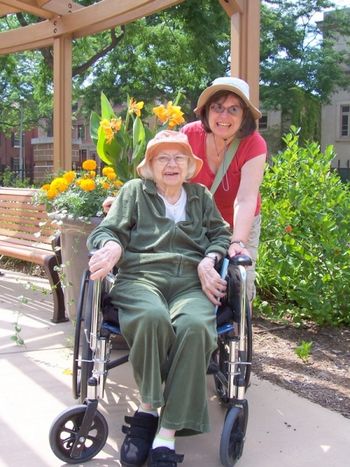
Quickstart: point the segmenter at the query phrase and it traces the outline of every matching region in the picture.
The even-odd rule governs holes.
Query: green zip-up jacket
[[[123,249],[123,254],[118,263],[120,273],[130,273],[151,270],[162,271],[162,267],[167,269],[176,266],[195,268],[205,255],[211,252],[217,252],[224,256],[229,246],[230,236],[229,225],[225,222],[217,209],[210,193],[205,186],[192,183],[183,183],[187,194],[186,220],[177,223],[165,217],[165,204],[157,192],[155,183],[150,180],[135,179],[128,182],[122,187],[107,216],[101,223],[90,235],[87,242],[88,249],[101,248],[106,242],[111,240],[119,243]]]

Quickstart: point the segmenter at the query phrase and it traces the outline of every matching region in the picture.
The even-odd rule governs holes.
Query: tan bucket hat
[[[159,132],[148,142],[144,158],[137,167],[138,174],[143,178],[152,178],[152,169],[150,166],[150,162],[153,156],[157,155],[161,148],[168,149],[174,148],[181,149],[182,153],[190,157],[189,170],[187,176],[188,179],[196,176],[199,172],[204,162],[193,153],[187,137],[185,134],[171,130],[164,130]]]
[[[221,77],[214,80],[213,83],[202,92],[198,99],[197,106],[193,111],[198,114],[202,108],[206,104],[210,97],[214,95],[216,92],[224,90],[225,91],[229,91],[234,93],[240,97],[251,111],[255,120],[260,119],[262,114],[251,102],[249,96],[249,85],[243,80],[238,78],[232,77]]]

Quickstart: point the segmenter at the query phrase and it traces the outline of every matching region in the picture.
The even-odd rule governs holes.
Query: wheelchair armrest
[[[252,261],[250,257],[246,255],[235,255],[237,256],[230,257],[229,260],[230,263],[236,266],[250,266],[252,265]]]

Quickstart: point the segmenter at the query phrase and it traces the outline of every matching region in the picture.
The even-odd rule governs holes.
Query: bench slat
[[[21,189],[0,187],[0,255],[8,256],[17,259],[34,263],[43,266],[48,276],[52,290],[54,305],[54,310],[53,321],[56,322],[66,321],[63,291],[61,285],[59,276],[55,266],[59,265],[60,252],[53,251],[53,242],[57,229],[52,223],[43,204],[38,205],[34,204],[34,196],[37,191],[36,189]]]

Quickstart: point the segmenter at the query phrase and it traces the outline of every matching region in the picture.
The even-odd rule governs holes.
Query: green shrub
[[[10,187],[23,188],[30,187],[31,185],[29,178],[25,178],[22,180],[18,177],[16,173],[12,171],[9,167],[6,167],[2,173],[0,173],[0,185],[1,185],[5,187]]]
[[[342,183],[337,173],[330,168],[330,162],[334,156],[333,149],[329,147],[322,153],[318,144],[313,141],[300,148],[298,130],[292,127],[291,133],[285,136],[286,150],[273,157],[271,166],[267,168],[262,187],[263,204],[262,209],[262,232],[257,273],[258,299],[259,308],[266,314],[291,318],[297,322],[310,319],[321,325],[328,324],[337,325],[350,323],[350,196],[349,184]]]

